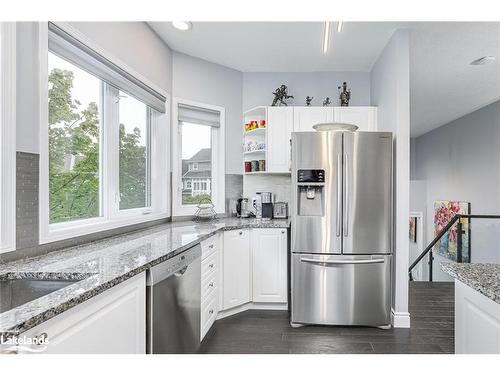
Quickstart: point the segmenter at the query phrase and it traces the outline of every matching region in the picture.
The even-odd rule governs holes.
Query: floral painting
[[[470,214],[470,202],[454,201],[440,200],[434,202],[434,235],[436,236],[453,218],[457,214]],[[449,259],[456,261],[457,259],[457,241],[458,235],[457,224],[454,224],[435,246],[434,250],[436,251],[441,255]],[[462,219],[462,227],[463,231],[462,236],[462,262],[468,262],[470,239],[469,223],[467,219]]]
[[[415,217],[410,217],[409,220],[409,235],[410,241],[416,243],[417,241],[417,218]]]

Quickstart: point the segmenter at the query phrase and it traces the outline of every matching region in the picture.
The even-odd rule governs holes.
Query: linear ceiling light
[[[326,54],[328,50],[329,45],[330,31],[330,22],[326,20],[324,28],[323,47],[323,53]]]
[[[342,31],[343,23],[342,21],[338,21],[337,24],[337,32],[340,33]]]

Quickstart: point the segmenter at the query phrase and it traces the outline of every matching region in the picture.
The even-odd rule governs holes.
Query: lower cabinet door
[[[250,237],[248,228],[241,230],[233,230],[224,232],[223,259],[223,286],[222,290],[223,294],[223,310],[238,306],[250,302]]]
[[[286,229],[252,229],[252,302],[287,303],[287,233]]]
[[[200,341],[202,341],[206,334],[209,330],[215,321],[217,314],[217,296],[214,292],[207,300],[202,303],[201,310],[201,333],[200,337],[201,337]]]
[[[500,354],[500,304],[492,300],[458,280],[455,280],[455,354]]]
[[[146,347],[146,284],[145,273],[141,273],[84,302],[45,322],[21,334],[32,338],[46,336],[48,341],[47,349],[41,353],[48,354],[144,354]],[[24,353],[20,349],[18,353]]]

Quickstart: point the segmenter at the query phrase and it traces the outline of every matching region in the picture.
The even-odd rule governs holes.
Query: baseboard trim
[[[216,320],[218,320],[250,309],[263,310],[288,310],[288,303],[257,303],[251,302],[242,305],[231,308],[227,310],[221,311],[217,314]]]
[[[391,310],[391,322],[394,328],[410,328],[410,314],[407,312],[397,312],[392,309]]]

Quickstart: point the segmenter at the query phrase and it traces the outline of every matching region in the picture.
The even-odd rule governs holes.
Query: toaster
[[[288,203],[286,202],[276,202],[274,203],[273,212],[273,218],[278,219],[284,219],[288,218]]]

